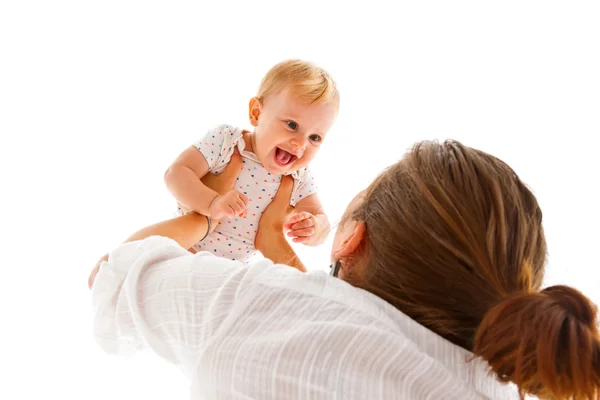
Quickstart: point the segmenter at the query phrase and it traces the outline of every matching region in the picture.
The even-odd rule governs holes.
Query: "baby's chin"
[[[298,169],[300,169],[295,167],[294,163],[288,166],[284,167],[279,166],[275,165],[266,165],[264,162],[263,165],[269,174],[274,175],[289,175]]]
[[[289,165],[283,166],[278,166],[275,162],[271,161],[270,163],[263,163],[263,165],[267,171],[272,175],[289,175],[298,170],[303,169],[306,165],[303,159],[297,159]]]

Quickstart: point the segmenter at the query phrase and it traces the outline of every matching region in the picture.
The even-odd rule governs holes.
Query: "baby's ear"
[[[250,100],[249,105],[249,118],[251,125],[255,126],[255,128],[258,124],[259,117],[261,113],[262,109],[262,103],[258,97],[254,97]]]

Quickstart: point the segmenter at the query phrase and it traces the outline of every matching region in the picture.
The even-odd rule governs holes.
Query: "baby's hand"
[[[286,234],[294,239],[291,241],[298,243],[308,244],[314,239],[314,235],[319,231],[319,221],[313,214],[306,212],[300,212],[291,216],[288,221],[284,225],[284,229],[290,231]]]
[[[232,190],[223,195],[219,195],[211,204],[209,210],[210,218],[217,220],[219,220],[225,217],[230,219],[239,216],[245,216],[247,208],[248,198],[240,192]]]

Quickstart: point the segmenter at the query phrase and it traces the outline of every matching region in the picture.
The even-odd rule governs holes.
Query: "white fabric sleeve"
[[[155,236],[139,241],[123,244],[109,254],[108,262],[103,262],[92,288],[92,301],[94,308],[94,336],[101,349],[110,354],[129,355],[148,347],[167,360],[186,369],[192,368],[202,347],[228,319],[235,319],[234,304],[243,307],[245,303],[243,297],[254,278],[261,274],[273,264],[262,261],[254,265],[248,266],[207,253],[190,254],[171,239]]]

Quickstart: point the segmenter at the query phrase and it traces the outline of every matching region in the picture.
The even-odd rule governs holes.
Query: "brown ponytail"
[[[511,296],[500,302],[486,314],[477,331],[474,344],[474,353],[487,361],[500,380],[517,384],[521,391],[521,395],[532,394],[545,399],[598,399],[600,395],[600,339],[596,319],[596,309],[586,297],[575,289],[564,286],[554,286],[537,293],[524,293]]]

